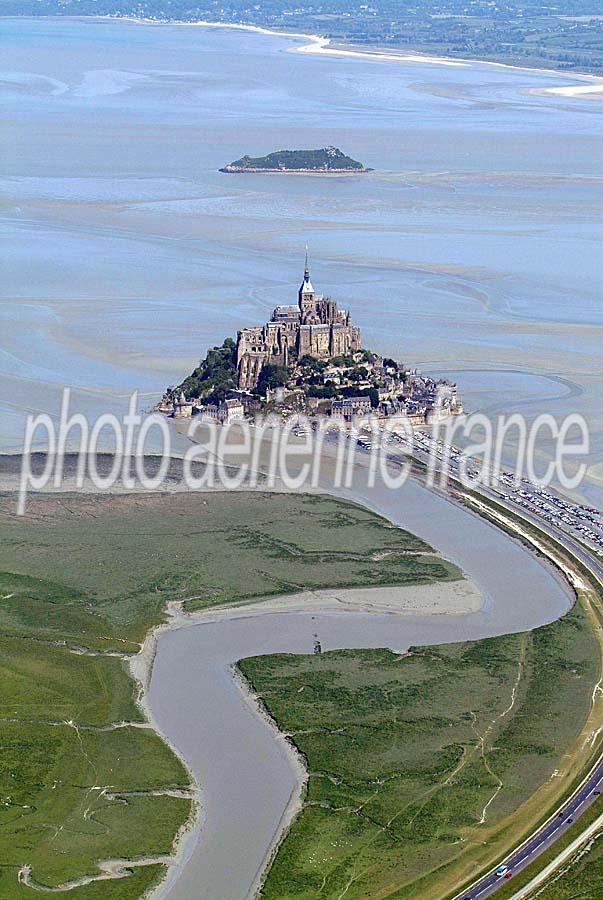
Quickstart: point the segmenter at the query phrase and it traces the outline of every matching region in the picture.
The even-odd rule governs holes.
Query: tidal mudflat
[[[369,346],[427,370],[457,377],[469,410],[585,413],[593,432],[591,483],[584,489],[596,499],[595,482],[601,479],[603,423],[599,400],[603,316],[598,289],[603,197],[603,164],[599,151],[603,106],[591,100],[530,92],[568,84],[568,76],[479,65],[449,66],[296,53],[306,39],[226,29],[92,20],[13,19],[3,22],[3,77],[0,88],[7,150],[2,161],[0,226],[3,238],[1,382],[4,448],[19,448],[26,412],[58,408],[62,385],[73,385],[75,402],[90,414],[123,409],[128,392],[138,387],[143,405],[150,405],[165,385],[182,379],[208,347],[243,324],[263,321],[275,302],[288,302],[308,243],[316,286],[352,308]],[[317,147],[335,143],[376,170],[363,178],[228,177],[216,170],[246,152],[259,154],[303,142]]]

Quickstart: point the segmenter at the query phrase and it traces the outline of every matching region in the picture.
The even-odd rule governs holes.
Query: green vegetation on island
[[[599,674],[597,641],[581,605],[577,605],[563,619],[530,633],[504,636],[470,643],[414,648],[403,657],[386,650],[346,650],[311,656],[274,655],[243,660],[238,664],[283,732],[287,733],[308,762],[309,780],[303,810],[281,845],[261,893],[266,900],[302,900],[308,898],[410,898],[445,896],[451,887],[449,865],[483,850],[484,842],[518,827],[517,809],[551,778],[583,727],[590,710],[592,690]]]
[[[189,376],[178,386],[177,391],[184,391],[187,397],[193,399],[204,398],[209,403],[221,402],[228,394],[237,388],[237,373],[236,342],[231,338],[226,338],[221,347],[215,347],[208,350],[205,359],[200,360],[199,364]]]
[[[460,577],[460,572],[417,538],[353,504],[315,497],[231,493],[116,496],[48,495],[30,499],[25,518],[14,516],[14,497],[0,498],[0,672],[2,676],[0,791],[0,895],[3,900],[24,900],[35,892],[18,878],[22,866],[31,866],[31,881],[49,888],[85,880],[67,893],[76,900],[140,898],[160,878],[175,836],[191,812],[189,774],[157,733],[147,727],[135,699],[137,689],[125,664],[150,629],[164,620],[167,601],[183,600],[188,610],[268,595],[327,587],[421,582]],[[85,882],[99,873],[98,860],[150,860],[121,879]]]
[[[370,171],[363,164],[347,156],[337,148],[330,146],[325,148],[312,150],[280,150],[261,157],[253,158],[247,155],[223,167],[219,171],[230,173],[259,172],[301,172],[318,173],[365,172]]]
[[[259,402],[267,399],[268,393],[279,387],[288,387],[290,391],[300,390],[306,398],[331,399],[335,397],[365,396],[370,398],[373,407],[378,406],[379,398],[376,379],[371,377],[374,363],[381,360],[376,354],[364,349],[352,355],[334,357],[327,360],[318,360],[308,355],[298,358],[292,352],[287,365],[266,363],[262,366],[256,387],[251,392]],[[177,387],[169,386],[165,396],[178,396],[182,391],[187,399],[205,404],[219,403],[236,392],[238,385],[236,342],[231,338],[226,338],[221,346],[211,348],[193,371]],[[384,361],[392,371],[398,372],[398,363],[389,359]],[[400,367],[399,378],[403,382],[406,376]]]

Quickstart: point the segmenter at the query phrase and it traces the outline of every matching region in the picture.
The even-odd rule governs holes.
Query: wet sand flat
[[[277,612],[335,612],[348,613],[361,612],[375,614],[464,615],[479,610],[483,604],[483,596],[471,582],[464,580],[445,583],[389,586],[370,588],[344,588],[336,591],[328,590],[306,591],[246,604],[239,608],[238,615],[245,616],[252,613],[271,614]],[[211,619],[233,618],[234,612],[211,613]]]
[[[566,75],[478,65],[457,66],[294,53],[307,39],[238,30],[122,22],[18,19],[4,22],[4,77],[0,88],[8,147],[0,180],[0,228],[3,246],[0,371],[3,449],[19,447],[28,411],[58,411],[62,386],[72,385],[75,404],[92,416],[124,408],[128,393],[138,387],[150,405],[166,384],[178,381],[210,346],[246,323],[263,322],[273,305],[293,299],[307,242],[316,286],[351,307],[369,346],[435,373],[457,378],[469,409],[527,413],[581,411],[592,425],[592,480],[584,492],[600,501],[603,428],[599,399],[602,315],[598,286],[603,194],[603,169],[598,148],[602,107],[584,98],[541,93],[569,85]],[[376,171],[363,178],[227,177],[216,171],[229,159],[298,144],[300,127],[311,145],[337,144]],[[559,375],[571,390],[556,390]]]

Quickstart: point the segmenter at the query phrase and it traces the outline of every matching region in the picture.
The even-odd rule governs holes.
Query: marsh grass
[[[563,619],[532,632],[467,643],[415,648],[403,657],[386,650],[345,650],[314,656],[278,655],[245,659],[238,664],[281,729],[289,735],[305,758],[310,775],[303,810],[282,844],[261,893],[268,900],[320,897],[331,898],[422,897],[442,895],[441,876],[447,864],[481,844],[481,837],[509,820],[520,805],[552,776],[560,760],[581,730],[590,708],[592,685],[597,677],[597,644],[583,609],[577,604]]]
[[[190,610],[267,595],[316,588],[416,582],[460,577],[460,573],[417,538],[353,504],[315,497],[231,493],[194,496],[181,494],[120,497],[49,495],[31,500],[25,519],[13,515],[13,498],[0,498],[0,899],[30,897],[33,891],[17,881],[18,868],[29,863],[35,882],[51,887],[98,872],[97,860],[111,858],[139,859],[169,854],[176,834],[189,815],[191,799],[169,794],[170,789],[188,790],[190,778],[181,763],[155,732],[145,728],[125,659],[137,651],[148,630],[164,620],[167,600],[179,600]],[[67,896],[87,900],[141,897],[163,870],[162,864],[133,869],[127,878],[92,883],[69,891]]]

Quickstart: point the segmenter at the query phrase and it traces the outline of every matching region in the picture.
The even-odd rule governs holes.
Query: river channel
[[[572,603],[569,590],[556,573],[515,540],[476,515],[410,480],[399,493],[382,487],[364,488],[359,482],[343,495],[367,506],[421,536],[459,566],[484,595],[482,610],[466,615],[432,615],[296,612],[264,613],[242,609],[206,617],[160,634],[147,701],[154,721],[183,756],[202,790],[201,818],[185,840],[180,857],[156,895],[176,900],[240,900],[253,896],[270,850],[299,799],[300,783],[299,767],[291,751],[246,695],[233,675],[232,665],[241,657],[278,652],[312,653],[313,635],[318,633],[324,650],[348,647],[387,647],[402,652],[411,645],[458,641],[529,629],[558,618]]]

